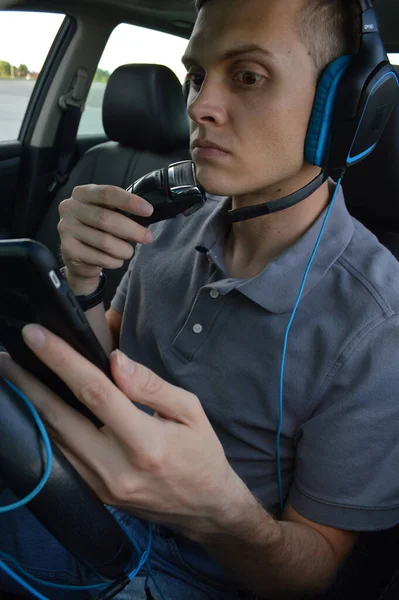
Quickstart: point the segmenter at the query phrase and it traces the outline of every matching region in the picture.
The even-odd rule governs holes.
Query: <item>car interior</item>
[[[58,13],[61,17],[61,23],[31,93],[15,139],[2,139],[0,131],[0,238],[32,238],[44,243],[59,259],[58,204],[70,196],[74,186],[86,184],[109,184],[126,188],[145,173],[190,158],[188,122],[181,81],[173,69],[152,59],[152,47],[148,46],[148,60],[122,62],[116,66],[104,87],[104,93],[99,110],[103,127],[98,130],[80,134],[79,126],[102,55],[114,30],[121,24],[132,25],[146,32],[160,32],[178,38],[186,44],[196,17],[193,0],[0,0],[0,10],[23,14]],[[343,182],[347,206],[352,215],[366,225],[399,261],[399,108],[398,104],[379,144],[370,157],[348,170]],[[364,533],[328,595],[328,600],[394,600],[399,598],[399,526],[387,531]],[[399,4],[397,0],[377,0],[376,7],[387,52],[393,55],[399,52]],[[87,522],[94,499],[87,498],[87,512],[71,502],[69,517],[73,523],[71,548],[77,549],[91,533],[79,525],[82,519]],[[118,284],[127,267],[127,263],[120,269],[107,272],[109,282],[105,305],[109,305]],[[69,467],[58,457],[61,471]],[[53,528],[55,535],[63,536],[63,532]],[[55,510],[67,510],[64,504]],[[396,69],[399,76],[399,53]],[[78,493],[86,494],[82,486]],[[0,112],[2,99],[0,86]]]

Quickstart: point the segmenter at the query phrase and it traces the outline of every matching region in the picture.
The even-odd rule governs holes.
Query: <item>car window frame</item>
[[[51,85],[63,59],[64,55],[77,31],[77,23],[75,18],[70,15],[65,15],[47,55],[29,100],[20,128],[18,136],[16,140],[24,144],[29,142],[33,134],[34,129],[42,109]],[[58,11],[47,11],[56,15]],[[25,10],[19,12],[30,12]]]

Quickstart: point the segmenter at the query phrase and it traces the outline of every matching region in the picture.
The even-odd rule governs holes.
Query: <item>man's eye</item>
[[[201,87],[204,80],[204,76],[202,74],[194,73],[188,73],[186,77],[186,78],[190,83],[193,87],[198,89]]]
[[[242,71],[237,73],[234,77],[234,79],[247,86],[252,86],[256,84],[263,79],[264,79],[264,76],[263,76],[251,71]]]

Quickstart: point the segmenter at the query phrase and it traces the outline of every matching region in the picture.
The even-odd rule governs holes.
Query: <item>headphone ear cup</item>
[[[305,159],[309,164],[323,167],[325,160],[331,141],[331,135],[333,123],[334,110],[340,82],[344,73],[354,58],[350,55],[345,55],[335,60],[327,66],[322,75],[316,90],[316,94],[305,143]]]

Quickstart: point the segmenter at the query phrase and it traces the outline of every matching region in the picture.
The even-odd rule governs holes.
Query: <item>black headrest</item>
[[[399,231],[399,104],[398,104],[378,145],[369,157],[357,165],[348,170],[343,180],[343,185],[346,201],[349,211],[375,233],[382,231]],[[395,68],[399,75],[399,68]]]
[[[106,90],[103,103],[103,123],[105,132],[109,138],[122,144],[140,150],[163,154],[183,148],[189,148],[189,130],[187,112],[180,82],[175,73],[165,66],[144,64],[130,64],[121,66],[114,71],[109,80]]]

